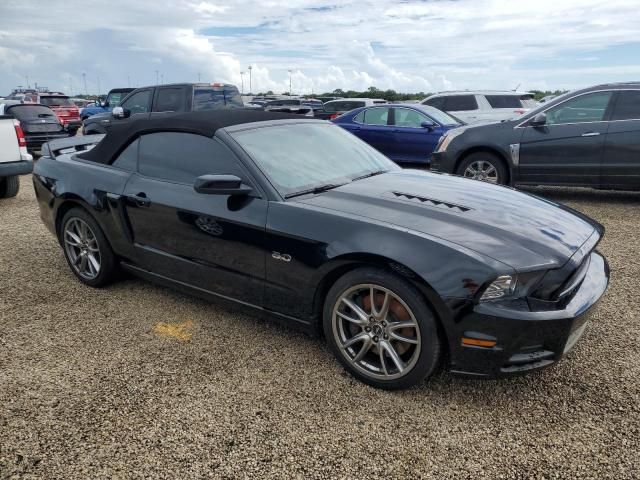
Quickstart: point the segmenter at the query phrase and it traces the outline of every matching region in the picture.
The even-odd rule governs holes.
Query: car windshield
[[[122,100],[129,92],[110,92],[107,97],[106,101],[107,101],[109,106],[112,107],[118,106]]]
[[[424,112],[441,125],[460,125],[461,121],[447,113],[427,105],[415,105],[415,107]]]
[[[38,119],[51,118],[55,118],[55,115],[53,111],[45,106],[37,105],[20,104],[7,108],[13,116],[19,120],[24,121]]]
[[[194,90],[193,111],[206,110],[211,110],[225,108],[243,108],[244,106],[242,99],[236,87],[196,87]]]
[[[74,106],[73,102],[71,101],[69,97],[61,96],[40,96],[40,103],[44,105],[51,106]]]
[[[379,152],[340,127],[330,124],[310,122],[308,123],[285,124],[234,132],[232,136],[253,159],[261,170],[279,192],[285,196],[328,185],[341,185],[364,175],[384,171],[400,170],[398,166]]]

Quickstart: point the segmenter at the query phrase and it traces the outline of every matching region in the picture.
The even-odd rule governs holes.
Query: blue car
[[[342,115],[332,121],[360,138],[397,163],[407,163],[428,165],[432,154],[441,136],[451,129],[461,126],[463,122],[442,111],[426,105],[416,104],[386,104],[357,108]]]

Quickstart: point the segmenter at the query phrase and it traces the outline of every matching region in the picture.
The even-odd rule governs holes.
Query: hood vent
[[[430,199],[425,197],[404,193],[398,192],[392,192],[393,196],[397,198],[403,200],[430,206],[444,208],[459,212],[464,213],[472,209],[471,208],[434,199]]]

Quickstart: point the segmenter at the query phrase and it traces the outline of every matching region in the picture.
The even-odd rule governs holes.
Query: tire
[[[20,184],[18,176],[10,176],[8,177],[0,178],[0,198],[11,198],[16,196],[19,191]]]
[[[438,365],[442,348],[438,332],[436,316],[421,294],[410,282],[394,274],[378,268],[366,267],[348,272],[335,283],[329,291],[325,300],[323,312],[323,330],[329,346],[344,368],[356,378],[367,384],[381,389],[394,390],[412,387],[432,375]],[[397,363],[389,348],[395,352]],[[344,297],[348,300],[353,309],[345,302]]]
[[[505,185],[508,179],[508,173],[505,164],[499,157],[494,154],[486,152],[475,152],[464,158],[458,167],[456,174],[466,178],[470,178],[496,184]],[[478,172],[474,177],[473,171]]]
[[[74,207],[65,214],[61,223],[59,237],[65,257],[72,272],[82,283],[95,288],[102,287],[110,283],[115,279],[118,272],[118,266],[117,259],[101,228],[92,216],[82,208]],[[83,223],[89,230],[84,238],[82,233]],[[76,236],[71,235],[69,231]],[[95,262],[97,261],[98,269]]]

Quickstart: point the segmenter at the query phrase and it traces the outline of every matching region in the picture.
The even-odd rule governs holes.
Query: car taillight
[[[22,129],[19,121],[15,120],[14,121],[14,126],[16,134],[18,141],[19,147],[26,147],[26,141],[23,130]]]
[[[332,120],[338,117],[339,115],[336,113],[332,114],[331,114],[329,118],[329,120]]]
[[[514,113],[522,115],[522,114],[526,113],[527,110],[521,109],[518,109],[514,110]]]

